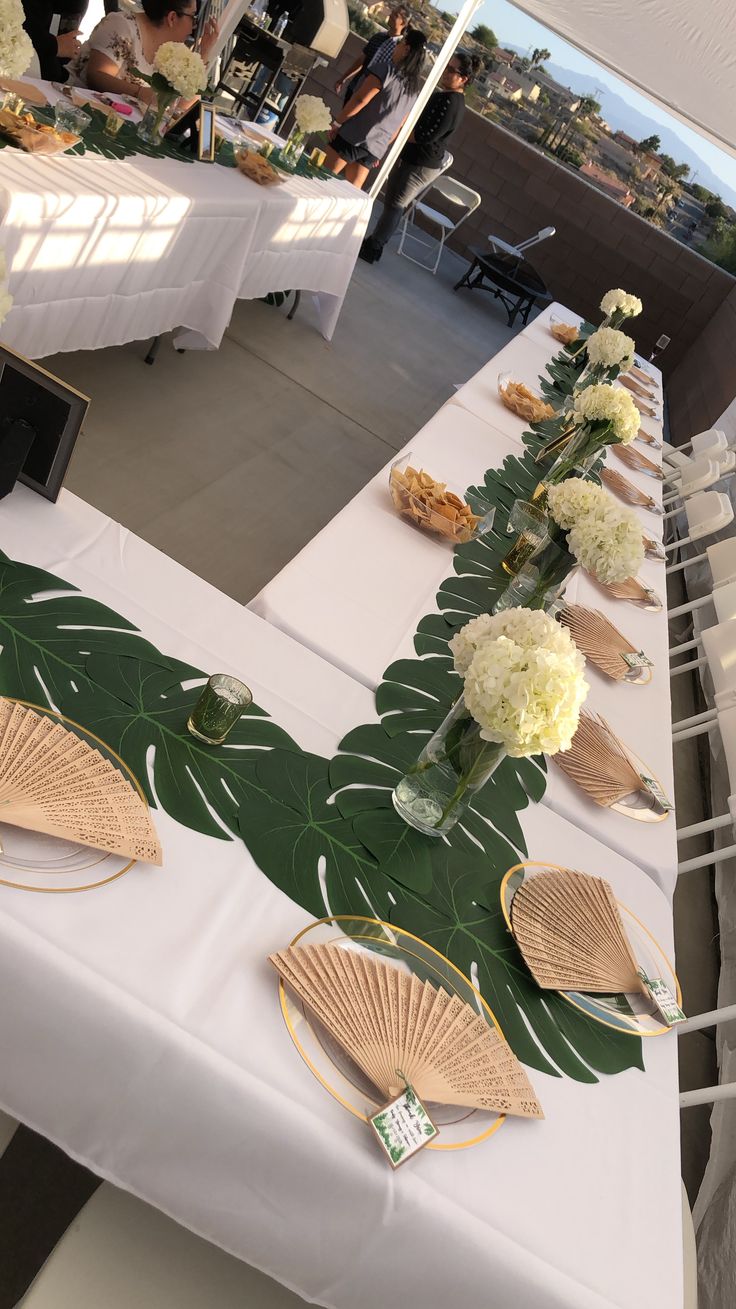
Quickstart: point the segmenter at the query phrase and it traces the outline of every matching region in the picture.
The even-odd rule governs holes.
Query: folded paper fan
[[[601,471],[601,480],[610,490],[626,503],[659,512],[658,507],[652,497],[641,491],[620,473],[616,470],[604,467]]]
[[[113,763],[82,738],[53,719],[17,702],[0,698],[0,822],[76,842],[100,850],[160,865],[162,860],[161,848],[145,801]]]
[[[638,963],[626,935],[612,888],[604,879],[568,869],[550,869],[527,879],[516,892],[511,903],[511,923],[513,935],[534,978],[541,988],[592,993],[632,993],[646,990],[638,974]]]
[[[658,480],[663,480],[664,476],[663,470],[643,454],[629,446],[613,445],[612,448],[614,453],[620,461],[630,468]]]
[[[642,779],[623,745],[603,718],[582,711],[580,715],[578,728],[569,749],[552,756],[554,762],[601,807],[608,807],[643,789]]]
[[[627,653],[635,655],[638,651],[601,612],[581,605],[567,605],[558,614],[559,623],[568,628],[577,648],[604,673],[615,681],[622,681],[632,669],[622,656]]]
[[[281,976],[356,1063],[386,1100],[395,1098],[410,1084],[423,1102],[465,1106],[537,1119],[544,1115],[525,1071],[499,1031],[488,1023],[466,1002],[415,976],[371,957],[367,952],[324,944],[291,948],[268,957]]]
[[[654,612],[662,610],[662,602],[655,592],[644,584],[639,577],[625,579],[621,582],[602,583],[596,579],[597,584],[611,596],[616,599],[625,600],[638,606]]]

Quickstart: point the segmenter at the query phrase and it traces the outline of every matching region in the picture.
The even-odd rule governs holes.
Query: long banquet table
[[[234,168],[141,155],[113,161],[91,153],[40,158],[8,147],[0,151],[0,248],[5,252],[14,304],[3,326],[3,342],[30,358],[42,358],[58,352],[100,348],[150,338],[174,328],[189,329],[181,345],[217,347],[229,323],[236,300],[259,298],[272,291],[297,289],[317,294],[321,329],[327,340],[332,337],[370,215],[372,199],[343,180],[290,177],[281,185],[260,187]]]
[[[419,618],[436,610],[436,594],[442,583],[448,595],[453,594],[453,557],[446,543],[407,524],[395,511],[388,490],[390,464],[411,454],[413,464],[450,483],[459,492],[482,481],[486,468],[500,465],[507,456],[523,454],[522,434],[527,425],[504,407],[498,395],[497,378],[503,371],[533,387],[547,362],[559,348],[547,329],[552,313],[577,322],[577,317],[559,305],[552,305],[471,378],[344,508],[256,595],[249,608],[375,691],[392,661],[415,656],[413,640]],[[674,801],[665,564],[646,559],[639,574],[666,605],[661,613],[648,612],[611,597],[588,576],[576,572],[565,591],[568,601],[600,610],[654,661],[653,679],[645,686],[614,684],[590,663],[588,709],[603,715],[628,746],[653,772],[669,798]],[[668,894],[673,894],[677,859],[674,815],[654,825],[631,820],[594,804],[552,763],[544,803],[647,869]],[[605,462],[661,504],[661,483],[626,467],[610,451]],[[642,508],[637,510],[644,531],[656,540],[661,540],[662,518]],[[644,418],[646,429],[661,440],[662,422]],[[650,446],[635,444],[653,462],[661,462],[661,455]],[[463,611],[462,579],[458,585],[458,609]],[[652,369],[654,384],[660,387],[660,374]]]
[[[643,1065],[589,1083],[529,1070],[547,1117],[541,1123],[509,1118],[491,1138],[451,1154],[426,1151],[394,1175],[379,1155],[368,1130],[329,1096],[294,1050],[280,1015],[275,979],[265,957],[310,922],[310,916],[265,877],[242,842],[205,836],[184,828],[159,807],[154,815],[165,854],[161,869],[138,865],[116,882],[82,895],[31,895],[0,885],[0,989],[13,1002],[0,1005],[0,1105],[105,1178],[126,1188],[318,1304],[334,1309],[495,1304],[531,1309],[669,1309],[682,1302],[677,1055],[675,1034],[643,1041]],[[43,584],[43,594],[62,594],[65,582],[115,608],[169,656],[245,677],[260,704],[305,748],[329,756],[352,725],[376,720],[372,692],[66,492],[53,506],[20,487],[0,507],[0,546],[10,557],[53,572],[60,584]],[[530,857],[606,873],[619,897],[672,957],[672,913],[665,895],[636,865],[543,806],[532,806],[520,815]]]

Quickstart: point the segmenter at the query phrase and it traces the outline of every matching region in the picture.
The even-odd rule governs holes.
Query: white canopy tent
[[[736,95],[736,4],[731,0],[527,0],[509,0],[515,6],[596,61],[716,145],[736,156],[736,119],[733,106]]]

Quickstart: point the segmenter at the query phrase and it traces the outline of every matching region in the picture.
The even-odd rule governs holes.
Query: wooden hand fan
[[[372,957],[366,952],[323,944],[291,948],[268,957],[280,974],[387,1100],[398,1096],[409,1083],[423,1102],[459,1105],[536,1118],[545,1116],[525,1072],[504,1038],[462,999]]]
[[[565,605],[558,614],[558,621],[568,628],[577,648],[605,674],[618,682],[631,675],[632,670],[623,657],[625,653],[636,655],[638,651],[601,612],[581,605]]]
[[[603,718],[581,710],[578,727],[569,749],[552,756],[553,762],[560,768],[601,807],[609,807],[625,797],[644,790],[642,779],[623,745]]]
[[[655,592],[646,586],[637,576],[620,582],[603,583],[598,579],[594,579],[598,585],[612,597],[617,599],[626,600],[640,607],[653,612],[659,612],[662,608],[662,602]]]
[[[612,888],[604,879],[568,869],[542,871],[525,881],[514,895],[511,905],[511,923],[513,935],[534,978],[543,989],[609,994],[647,992],[638,972],[638,963],[626,935]]]
[[[112,762],[75,733],[50,718],[16,702],[0,699],[0,821],[5,823],[158,865],[162,862],[161,848],[145,801]]]
[[[619,379],[626,388],[637,396],[643,397],[645,400],[656,401],[656,395],[648,388],[629,373],[621,376]]]
[[[637,434],[636,439],[640,440],[657,450],[662,450],[662,443],[653,435],[640,428]]]
[[[656,513],[662,512],[652,497],[641,491],[620,473],[616,470],[604,467],[601,471],[601,480],[612,492],[627,503],[635,506],[644,507]]]
[[[666,554],[662,545],[658,543],[653,539],[644,534],[642,538],[646,557],[652,559],[663,561],[666,559]]]
[[[629,446],[615,444],[611,447],[619,460],[632,469],[658,480],[662,481],[664,477],[663,470],[641,453]]]

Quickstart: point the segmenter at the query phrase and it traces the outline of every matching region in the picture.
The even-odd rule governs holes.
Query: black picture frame
[[[215,149],[216,113],[214,105],[200,102],[199,109],[198,132],[198,160],[208,162],[213,162],[215,157]]]
[[[21,420],[31,424],[36,434],[17,480],[52,502],[57,501],[90,401],[88,397],[37,364],[0,343],[0,417]]]

